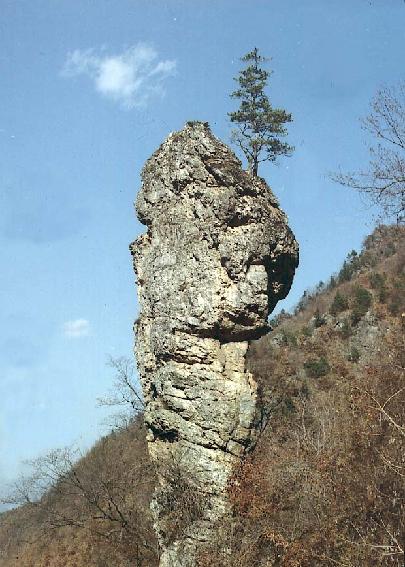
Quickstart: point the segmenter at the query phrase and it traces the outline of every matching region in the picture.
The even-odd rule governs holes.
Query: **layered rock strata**
[[[267,319],[277,302],[288,294],[298,260],[298,246],[276,199],[264,181],[243,171],[240,162],[226,145],[213,136],[207,124],[190,121],[181,131],[171,134],[146,163],[142,173],[142,185],[136,201],[137,216],[148,229],[131,246],[137,277],[140,315],[136,325],[136,354],[145,402],[145,416],[150,454],[157,467],[159,482],[152,507],[158,536],[162,547],[161,567],[192,567],[200,546],[210,538],[210,530],[216,521],[229,512],[227,485],[234,467],[254,443],[259,425],[256,383],[244,365],[248,342],[268,332]]]

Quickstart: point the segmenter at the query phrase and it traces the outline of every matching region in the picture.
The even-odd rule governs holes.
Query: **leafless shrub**
[[[100,407],[107,407],[118,408],[118,411],[113,414],[108,420],[108,424],[114,429],[127,428],[136,415],[143,412],[144,408],[144,403],[139,383],[136,377],[136,373],[134,361],[126,357],[122,357],[116,358],[110,357],[107,364],[114,372],[114,382],[111,390],[108,395],[97,400]]]
[[[166,456],[159,464],[159,473],[163,480],[162,485],[155,493],[154,500],[154,506],[159,512],[162,528],[162,537],[169,543],[181,537],[190,525],[203,518],[207,505],[206,495],[202,493],[199,480],[187,465],[187,452],[175,449],[168,452]]]
[[[90,452],[83,456],[76,448],[69,447],[54,450],[31,461],[31,473],[17,482],[12,488],[10,495],[2,500],[16,504],[28,504],[35,507],[40,513],[43,533],[70,527],[86,531],[93,536],[93,541],[103,540],[126,560],[130,560],[132,565],[141,566],[150,565],[158,554],[147,507],[154,484],[154,473],[147,456],[141,420],[139,417],[130,429],[102,438]]]

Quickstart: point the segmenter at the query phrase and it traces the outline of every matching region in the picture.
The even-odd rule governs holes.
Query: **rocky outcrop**
[[[149,450],[158,471],[159,483],[153,504],[155,526],[162,548],[161,567],[195,566],[195,553],[208,538],[214,522],[229,512],[226,487],[234,466],[255,441],[258,423],[256,382],[245,366],[245,357],[249,341],[268,332],[267,318],[277,302],[288,294],[298,259],[297,244],[276,199],[264,181],[243,171],[240,162],[226,146],[213,136],[206,123],[188,123],[182,131],[171,134],[147,162],[142,173],[142,186],[135,203],[138,217],[148,230],[131,245],[138,285],[140,316],[136,324],[136,356],[145,400]]]

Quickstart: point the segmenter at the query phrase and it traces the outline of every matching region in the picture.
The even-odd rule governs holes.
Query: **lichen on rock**
[[[150,454],[157,467],[159,482],[152,508],[155,516],[155,526],[163,549],[161,567],[192,567],[199,546],[209,539],[213,523],[229,512],[227,485],[234,467],[255,442],[258,426],[257,385],[244,365],[248,342],[268,333],[268,316],[278,301],[288,294],[298,260],[298,246],[277,201],[264,180],[244,172],[240,162],[227,146],[214,137],[206,123],[190,122],[181,131],[171,134],[146,163],[142,173],[142,186],[136,201],[137,216],[148,229],[130,245],[137,277],[140,315],[136,325],[136,355],[145,401],[145,416]]]

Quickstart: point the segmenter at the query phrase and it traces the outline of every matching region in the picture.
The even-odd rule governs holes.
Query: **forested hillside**
[[[149,511],[149,503],[155,480],[146,449],[145,434],[141,417],[137,417],[127,428],[122,428],[101,439],[86,456],[74,464],[74,454],[68,449],[59,450],[40,458],[32,476],[27,477],[27,483],[18,482],[19,493],[15,494],[17,498],[34,500],[33,488],[45,482],[53,486],[38,502],[33,501],[0,516],[0,565],[7,567],[96,567],[152,566],[157,565],[157,548]]]
[[[237,472],[230,488],[236,509],[234,526],[226,528],[217,548],[224,549],[223,541],[231,542],[231,555],[209,552],[203,565],[275,565],[285,567],[336,565],[349,567],[403,565],[404,555],[405,393],[404,360],[405,261],[404,228],[381,227],[367,238],[360,254],[350,253],[340,272],[326,284],[320,283],[313,293],[306,293],[293,316],[286,315],[279,317],[273,332],[250,346],[250,366],[260,384],[263,401],[263,432],[255,449]]]
[[[273,332],[250,345],[248,364],[260,386],[261,433],[256,446],[235,473],[229,489],[235,512],[232,525],[216,525],[216,536],[199,559],[199,566],[273,566],[286,567],[343,566],[347,567],[402,566],[404,561],[405,389],[404,369],[405,253],[405,228],[394,226],[380,226],[366,240],[360,253],[351,252],[338,274],[305,294],[293,314],[282,313],[272,321]],[[100,440],[77,464],[68,452],[56,452],[41,461],[43,478],[50,480],[51,489],[37,502],[30,502],[0,516],[0,567],[120,567],[157,565],[158,552],[148,508],[155,480],[147,455],[142,419],[139,415],[131,424]],[[182,528],[189,511],[186,485],[180,477],[169,517],[174,529]]]

